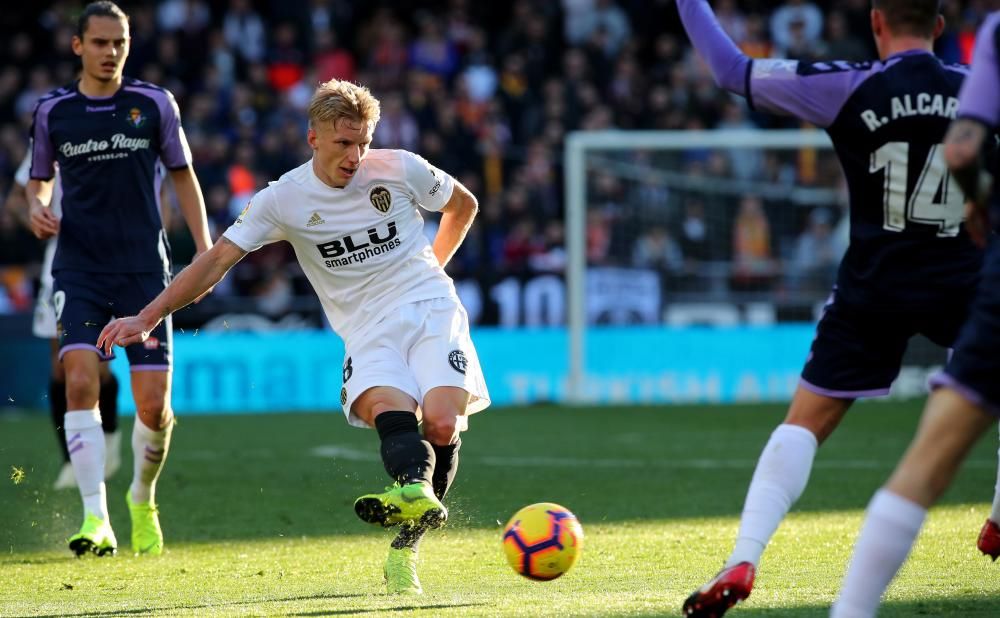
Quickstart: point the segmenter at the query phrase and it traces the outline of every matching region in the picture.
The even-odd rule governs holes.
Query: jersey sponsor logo
[[[325,222],[320,216],[317,212],[313,212],[306,224],[306,227],[311,227],[325,223]]]
[[[863,71],[871,69],[874,64],[870,61],[848,61],[839,60],[830,62],[815,62],[811,63],[803,62],[796,62],[796,72],[800,75],[812,75],[851,71]]]
[[[385,224],[368,229],[363,236],[359,234],[346,236],[320,244],[316,246],[322,258],[333,258],[325,260],[325,265],[330,268],[362,263],[370,258],[384,254],[400,246],[402,241],[397,236],[397,229],[395,221],[390,221]]]
[[[392,205],[390,192],[386,187],[379,185],[372,188],[369,193],[369,198],[372,205],[377,211],[384,215],[388,213]]]
[[[428,168],[428,170],[435,179],[436,181],[434,185],[431,188],[428,193],[431,196],[435,195],[440,189],[441,185],[441,180],[437,178],[437,175],[433,168]]]
[[[123,158],[128,156],[127,151],[133,152],[137,150],[150,148],[151,142],[150,138],[134,138],[128,137],[121,133],[113,135],[109,140],[98,140],[90,139],[81,143],[65,142],[59,146],[59,151],[65,158],[71,158],[82,155],[95,155],[89,158],[95,160],[114,158]]]
[[[448,361],[451,367],[460,374],[465,375],[467,370],[468,362],[464,352],[460,350],[454,350],[449,353]]]
[[[139,108],[135,107],[129,110],[126,122],[133,128],[140,128],[146,123],[147,117],[143,114]]]
[[[114,103],[109,105],[97,106],[86,105],[85,110],[87,112],[95,112],[114,111],[115,107]]]
[[[148,350],[155,350],[160,347],[160,342],[158,338],[151,336],[143,343],[143,347]]]

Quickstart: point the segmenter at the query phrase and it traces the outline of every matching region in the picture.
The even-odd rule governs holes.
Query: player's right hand
[[[97,340],[97,347],[109,356],[114,345],[118,345],[122,347],[146,341],[157,324],[147,325],[144,320],[137,315],[113,320],[104,327]]]
[[[60,222],[49,207],[45,206],[38,201],[34,201],[31,206],[29,216],[29,225],[32,232],[37,238],[44,240],[56,235],[59,231]]]

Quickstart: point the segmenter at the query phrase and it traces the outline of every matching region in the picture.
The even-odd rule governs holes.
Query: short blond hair
[[[308,111],[310,128],[321,122],[330,122],[335,126],[338,121],[346,119],[358,122],[376,124],[380,117],[380,101],[374,97],[367,87],[361,86],[348,81],[332,79],[319,85],[311,100]]]

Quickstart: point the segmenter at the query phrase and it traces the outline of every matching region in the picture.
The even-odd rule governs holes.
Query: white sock
[[[783,424],[778,426],[772,434],[759,459],[747,494],[741,517],[739,533],[733,550],[725,566],[731,566],[747,560],[757,566],[766,546],[784,517],[803,491],[808,481],[818,444],[815,436],[809,429],[789,424]]]
[[[101,427],[100,410],[96,409],[68,411],[65,416],[64,427],[71,462],[83,502],[85,514],[93,514],[104,520],[108,519],[106,492],[104,480],[105,448],[105,436]]]
[[[1000,523],[1000,450],[998,450],[998,467],[997,478],[992,506],[989,518],[991,520],[995,523]]]
[[[831,611],[831,618],[871,617],[875,615],[883,593],[906,559],[921,528],[927,512],[925,508],[885,489],[880,489],[869,504],[861,531],[839,595]]]
[[[166,458],[173,424],[172,418],[166,429],[159,431],[155,431],[144,425],[137,416],[134,426],[132,436],[132,444],[134,456],[134,475],[130,489],[133,502],[138,503],[150,502],[155,504],[155,484]]]

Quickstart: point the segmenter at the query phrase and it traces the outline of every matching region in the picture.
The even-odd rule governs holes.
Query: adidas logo
[[[306,225],[308,227],[319,225],[326,222],[319,216],[317,212],[314,212],[308,221]]]

